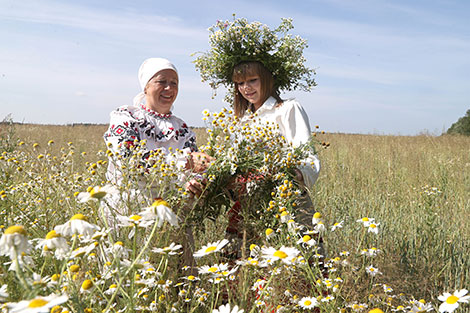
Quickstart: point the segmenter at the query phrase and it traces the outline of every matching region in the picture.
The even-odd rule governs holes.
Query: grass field
[[[470,218],[470,138],[459,136],[401,136],[338,134],[327,133],[320,135],[320,139],[331,144],[329,148],[319,152],[322,166],[321,175],[312,192],[315,209],[323,215],[326,226],[343,221],[344,225],[341,231],[327,232],[325,236],[325,246],[328,257],[344,260],[343,251],[359,255],[364,248],[376,248],[380,251],[372,263],[382,272],[371,281],[352,275],[343,274],[342,298],[366,303],[365,297],[378,292],[376,286],[389,285],[397,295],[401,293],[438,304],[437,298],[441,293],[470,287]],[[87,167],[101,157],[97,155],[100,150],[106,151],[102,137],[107,125],[79,125],[69,126],[25,125],[18,124],[11,126],[1,125],[2,149],[17,145],[19,140],[31,145],[38,143],[40,147],[46,147],[51,139],[55,144],[46,150],[52,155],[60,155],[69,142],[73,143],[75,155],[81,156]],[[366,237],[356,221],[364,217],[373,217],[379,224],[379,233],[374,238]],[[214,238],[214,233],[199,234],[195,241],[200,244],[207,242],[206,238]],[[198,136],[198,144],[204,144],[206,137],[205,129],[195,129]],[[366,266],[366,259],[359,257],[354,260],[356,267]],[[0,189],[8,187],[12,181],[2,181]],[[8,141],[9,130],[13,137]],[[463,311],[468,308],[463,306],[458,310]],[[7,179],[15,179],[12,173]],[[4,213],[10,209],[2,207]],[[214,227],[215,233],[221,229]]]

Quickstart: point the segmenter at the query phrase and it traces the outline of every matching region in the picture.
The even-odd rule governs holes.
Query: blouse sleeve
[[[112,111],[110,115],[110,124],[108,129],[104,135],[104,140],[109,150],[111,151],[113,156],[118,155],[124,158],[128,158],[134,153],[132,148],[135,146],[135,141],[140,142],[142,139],[138,129],[138,121],[127,111],[117,109],[119,110]],[[138,163],[144,168],[148,168],[150,165],[147,161],[151,152],[150,150],[141,148],[140,150]],[[121,164],[120,163],[119,158],[114,157],[112,161],[116,165],[115,170],[119,168]]]
[[[289,100],[283,103],[285,112],[281,116],[280,130],[285,137],[287,141],[292,143],[294,147],[299,146],[308,142],[311,136],[311,131],[308,117],[302,106],[296,101]],[[311,189],[318,178],[320,170],[320,161],[315,153],[310,153],[306,158],[302,160],[302,164],[298,167],[303,176],[304,182],[307,188]]]

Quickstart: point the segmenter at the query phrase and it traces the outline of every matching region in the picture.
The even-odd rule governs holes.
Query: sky
[[[296,98],[306,110],[312,126],[317,125],[326,132],[395,135],[441,134],[470,109],[470,0],[371,0],[214,1],[106,0],[101,1],[37,0],[0,0],[0,121],[9,116],[16,122],[49,124],[93,123],[108,124],[110,111],[120,106],[132,104],[132,99],[140,90],[137,74],[140,64],[148,57],[163,57],[172,61],[179,70],[180,86],[173,113],[195,127],[203,126],[202,110],[218,111],[228,105],[223,102],[224,89],[219,89],[216,98],[208,83],[202,83],[193,63],[195,53],[208,51],[209,28],[219,20],[231,20],[233,14],[274,27],[278,26],[283,18],[292,18],[294,27],[291,33],[307,39],[308,47],[304,51],[308,67],[315,69],[317,86],[310,92],[296,91],[281,94],[283,99]]]

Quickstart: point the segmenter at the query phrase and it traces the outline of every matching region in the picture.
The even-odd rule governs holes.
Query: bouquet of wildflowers
[[[292,180],[294,176],[294,169],[301,165],[308,154],[315,154],[318,142],[314,136],[310,142],[298,147],[292,147],[280,133],[277,126],[273,123],[255,126],[247,120],[236,117],[231,110],[224,109],[219,113],[211,113],[206,110],[204,113],[209,135],[207,144],[200,149],[215,158],[206,174],[209,182],[204,192],[204,196],[193,213],[200,218],[216,219],[222,211],[241,198],[249,198],[251,203],[256,203],[252,213],[258,217],[257,208],[270,202],[274,189],[286,179]],[[258,115],[254,114],[248,119],[256,119]]]

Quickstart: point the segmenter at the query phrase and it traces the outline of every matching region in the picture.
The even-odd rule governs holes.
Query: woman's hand
[[[205,153],[201,152],[192,152],[190,155],[186,164],[186,169],[189,169],[196,173],[201,173],[205,171],[210,164],[214,159],[214,158]]]
[[[297,182],[302,186],[304,185],[304,181],[302,172],[298,169],[294,169],[294,171],[295,175],[294,180]]]
[[[186,189],[190,194],[191,198],[198,197],[200,197],[207,184],[207,180],[206,178],[200,179],[193,178],[188,182],[187,182],[185,187]]]

